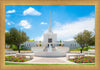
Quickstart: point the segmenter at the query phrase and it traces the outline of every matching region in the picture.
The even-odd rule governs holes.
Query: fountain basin
[[[46,51],[34,51],[34,55],[37,56],[49,57],[50,56],[51,57],[56,56],[54,57],[59,57],[66,56],[66,52],[63,52],[59,51],[61,52],[57,51],[48,52]]]

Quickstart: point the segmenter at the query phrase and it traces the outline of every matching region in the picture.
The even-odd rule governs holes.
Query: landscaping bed
[[[76,63],[95,63],[95,57],[91,56],[93,57],[90,56],[86,56],[88,57],[83,57],[71,59],[68,60]]]
[[[23,62],[31,60],[26,58],[25,57],[21,58],[20,58],[13,56],[5,56],[5,61],[18,62]]]

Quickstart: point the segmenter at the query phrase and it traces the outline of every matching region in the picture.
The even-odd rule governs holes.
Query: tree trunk
[[[82,45],[81,54],[82,52],[84,47]]]
[[[83,49],[83,47],[81,50],[81,54]]]
[[[20,53],[19,45],[17,46],[18,50],[18,53]]]
[[[81,45],[82,50],[81,48],[80,53],[82,53],[83,47],[83,45]]]

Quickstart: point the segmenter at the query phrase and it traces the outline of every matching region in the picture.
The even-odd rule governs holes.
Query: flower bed
[[[24,62],[29,60],[31,59],[22,58],[18,58],[14,56],[5,56],[5,61],[18,62]]]
[[[69,59],[69,61],[72,61],[76,63],[95,63],[95,57],[94,57],[86,56],[88,57],[83,57],[79,58]]]

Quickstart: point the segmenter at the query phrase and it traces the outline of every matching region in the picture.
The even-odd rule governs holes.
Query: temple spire
[[[49,12],[50,17],[49,20],[49,30],[48,28],[49,32],[52,32],[51,25],[51,12]]]

